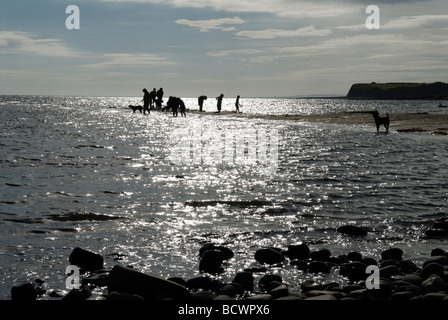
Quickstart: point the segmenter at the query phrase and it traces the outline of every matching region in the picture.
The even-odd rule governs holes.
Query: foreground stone
[[[175,282],[158,277],[142,273],[133,269],[119,265],[115,265],[112,269],[109,275],[108,292],[115,292],[133,294],[141,297],[146,300],[184,300],[190,298],[190,292],[184,287]]]

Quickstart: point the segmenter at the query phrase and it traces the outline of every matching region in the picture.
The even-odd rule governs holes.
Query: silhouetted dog
[[[377,129],[377,132],[379,132],[379,129],[381,125],[385,125],[384,126],[386,129],[386,133],[388,133],[389,129],[390,121],[388,113],[386,113],[387,117],[380,117],[379,114],[378,110],[373,111],[373,115]]]
[[[129,105],[129,109],[130,107],[133,111],[134,114],[137,110],[140,111],[141,114],[143,110],[143,107],[141,106],[137,106]]]

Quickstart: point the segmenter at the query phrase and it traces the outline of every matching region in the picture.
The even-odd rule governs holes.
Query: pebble
[[[11,300],[35,300],[39,297],[64,300],[188,300],[192,301],[225,300],[247,300],[251,301],[290,300],[391,300],[395,301],[408,300],[448,300],[448,257],[445,250],[438,248],[433,249],[420,268],[412,261],[403,259],[404,252],[399,248],[390,248],[382,251],[379,262],[379,289],[367,288],[367,280],[372,274],[365,273],[368,265],[378,265],[374,258],[364,257],[358,252],[353,251],[335,258],[327,248],[311,251],[304,242],[290,246],[285,250],[273,247],[262,248],[255,251],[255,260],[259,265],[237,272],[230,283],[224,283],[216,272],[223,268],[223,262],[234,257],[232,249],[210,244],[202,246],[199,253],[200,275],[186,280],[179,277],[164,278],[140,272],[133,268],[117,264],[110,269],[104,268],[101,255],[76,247],[70,255],[70,263],[77,264],[82,270],[91,271],[83,276],[81,288],[58,294],[52,294],[58,290],[38,290],[39,281],[14,286],[11,290]],[[326,283],[311,279],[289,284],[283,282],[281,270],[287,267],[286,259],[290,260],[290,268],[298,272],[309,273],[311,278],[318,274],[327,274],[339,269],[339,274],[347,279],[348,283],[343,286],[335,282]],[[256,287],[255,283],[255,274],[260,276]],[[98,290],[104,294],[98,295]]]

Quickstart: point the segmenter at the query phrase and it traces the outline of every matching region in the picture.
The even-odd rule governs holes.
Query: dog
[[[374,116],[375,123],[377,130],[377,132],[379,132],[380,126],[383,125],[386,129],[386,133],[390,132],[389,131],[390,120],[387,112],[386,115],[388,117],[380,117],[378,110],[375,110],[373,113],[373,118]]]
[[[137,106],[129,105],[128,107],[132,109],[134,114],[137,110],[141,113],[143,112],[143,107],[141,106]]]

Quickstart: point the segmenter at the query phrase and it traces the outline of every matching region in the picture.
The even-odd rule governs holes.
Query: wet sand
[[[273,115],[249,114],[224,111],[219,114],[238,117],[274,120],[281,120],[307,122],[340,124],[343,125],[361,125],[370,126],[376,130],[375,124],[371,111],[357,111],[321,114],[285,115]],[[409,113],[401,113],[397,114],[389,114],[390,120],[390,131],[403,132],[429,132],[433,134],[448,135],[448,114]],[[219,115],[215,112],[201,112],[193,110],[186,111],[190,113],[213,115]],[[379,131],[385,131],[383,125]]]

